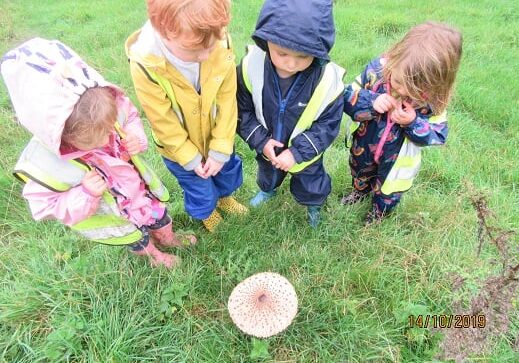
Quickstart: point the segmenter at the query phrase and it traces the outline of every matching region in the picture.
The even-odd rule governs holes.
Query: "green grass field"
[[[163,166],[154,149],[145,156],[155,164],[173,196],[169,206],[179,230],[194,230],[201,241],[196,249],[178,252],[184,262],[178,270],[151,269],[145,260],[129,255],[125,249],[89,244],[55,222],[34,222],[11,170],[30,135],[16,124],[5,86],[0,82],[0,303],[0,362],[76,361],[83,362],[427,362],[440,360],[442,333],[434,334],[428,329],[408,328],[408,314],[453,314],[453,302],[460,299],[466,303],[478,290],[483,279],[500,272],[500,265],[490,263],[498,256],[495,247],[487,243],[477,257],[477,218],[468,198],[474,193],[485,195],[496,216],[491,222],[504,229],[519,228],[519,80],[519,2],[511,0],[494,1],[446,0],[433,1],[335,0],[337,40],[331,57],[347,69],[346,81],[351,81],[370,59],[382,52],[414,24],[430,19],[447,22],[460,28],[464,35],[464,56],[457,82],[457,91],[450,108],[450,133],[447,147],[425,149],[423,166],[414,188],[406,194],[396,214],[380,225],[365,228],[362,222],[368,204],[345,208],[337,202],[342,193],[351,189],[343,132],[325,157],[334,188],[326,206],[324,222],[316,232],[307,227],[305,210],[296,204],[285,184],[275,200],[244,218],[228,217],[216,234],[210,235],[184,214],[180,188]],[[146,15],[144,0],[109,1],[93,0],[2,0],[0,4],[0,54],[34,36],[57,38],[72,47],[109,80],[125,88],[136,102],[123,47],[126,37],[144,23]],[[237,283],[255,272],[275,271],[289,278],[298,293],[300,308],[296,319],[286,332],[262,342],[243,335],[233,324],[226,310],[227,297]],[[489,335],[488,349],[467,359],[474,362],[519,362],[519,302],[513,299],[508,332]],[[243,55],[261,5],[261,0],[234,0],[231,30],[238,58]],[[256,192],[254,154],[237,137],[237,150],[244,160],[245,183],[236,195],[244,202]],[[453,275],[466,279],[463,289],[453,292]],[[511,238],[510,256],[517,255],[518,236]]]

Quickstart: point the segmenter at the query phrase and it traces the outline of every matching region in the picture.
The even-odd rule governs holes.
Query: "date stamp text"
[[[439,315],[433,314],[431,315],[408,315],[408,327],[413,328],[413,327],[422,328],[439,328],[443,329],[458,328],[485,328],[486,324],[486,315]]]

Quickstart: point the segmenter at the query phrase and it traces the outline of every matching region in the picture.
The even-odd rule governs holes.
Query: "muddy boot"
[[[351,205],[356,204],[360,202],[366,198],[369,194],[370,193],[363,193],[355,189],[346,195],[341,198],[340,203],[343,205]]]

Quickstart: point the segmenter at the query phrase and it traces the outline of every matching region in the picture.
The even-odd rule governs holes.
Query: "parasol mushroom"
[[[293,287],[287,279],[276,273],[266,272],[256,274],[251,276],[240,283],[233,289],[228,301],[228,308],[232,321],[245,333],[260,338],[266,338],[277,334],[286,329],[291,323],[297,312],[298,303],[296,293]]]

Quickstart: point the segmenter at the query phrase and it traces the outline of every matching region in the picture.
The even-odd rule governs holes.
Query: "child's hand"
[[[214,159],[210,157],[209,156],[203,167],[204,175],[205,173],[206,178],[217,175],[223,167],[224,163],[219,162]]]
[[[415,120],[416,116],[416,112],[411,103],[403,100],[403,104],[396,108],[392,111],[391,116],[392,120],[399,125],[406,126],[410,124]]]
[[[263,149],[263,153],[274,165],[274,162],[278,160],[277,159],[274,149],[276,147],[282,147],[285,145],[280,142],[276,140],[272,139],[270,139],[265,145]]]
[[[90,195],[97,197],[101,196],[106,189],[107,189],[107,185],[103,178],[95,170],[91,170],[86,173],[81,182],[82,185]]]
[[[204,168],[201,162],[197,167],[192,170],[201,178],[206,179],[208,178],[209,177],[205,175]]]
[[[388,112],[398,107],[398,103],[394,97],[388,94],[381,94],[381,95],[377,97],[373,103],[373,107],[375,111],[381,114]]]
[[[296,162],[292,153],[289,149],[285,149],[278,157],[277,155],[277,161],[273,162],[273,165],[278,169],[280,169],[286,172],[295,165]]]
[[[122,144],[126,149],[130,155],[134,155],[139,153],[140,151],[141,153],[141,144],[139,138],[135,135],[131,133],[126,133],[125,137],[121,140]]]

